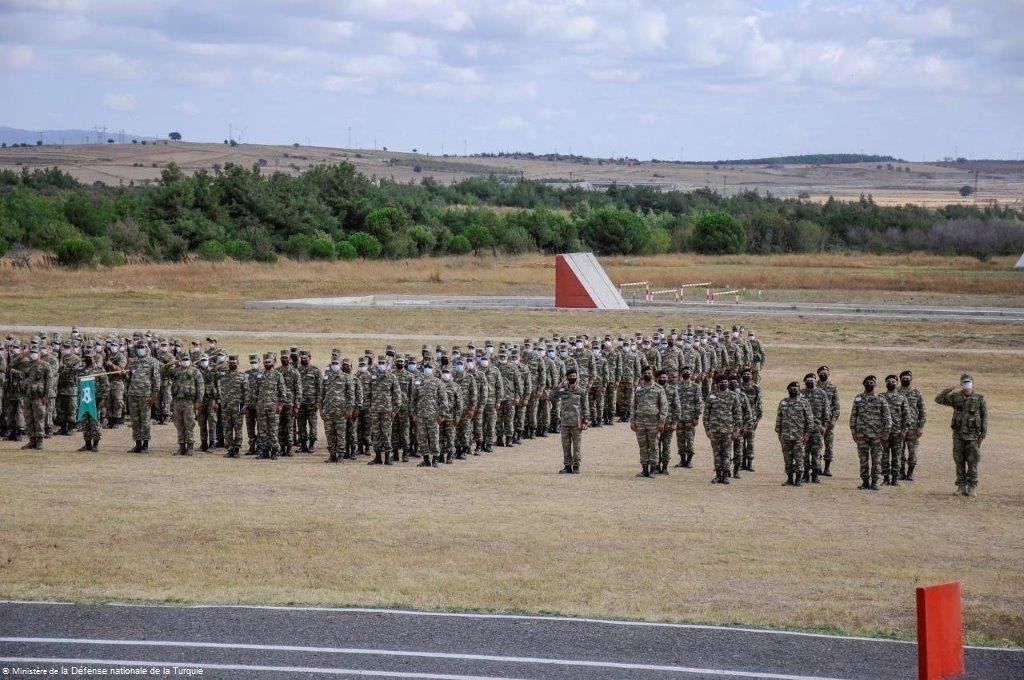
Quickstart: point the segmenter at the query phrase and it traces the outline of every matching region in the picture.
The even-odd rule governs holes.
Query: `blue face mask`
[[[546,353],[549,358],[554,359],[556,355],[555,351],[551,350]]]
[[[416,371],[416,364],[414,363],[410,363],[406,365],[406,370],[411,373],[415,373]]]
[[[454,372],[457,373],[463,373],[465,370],[465,366],[460,364],[456,364],[454,367]]]
[[[423,375],[427,377],[430,377],[433,373],[433,369],[428,367],[423,369]]]

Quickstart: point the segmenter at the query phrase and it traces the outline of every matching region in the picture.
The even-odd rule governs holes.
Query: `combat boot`
[[[667,476],[669,475],[668,468],[668,461],[664,461],[660,463],[660,473]]]
[[[367,463],[369,465],[379,465],[383,463],[382,459],[382,455],[379,451],[375,453],[375,458]]]
[[[818,470],[816,469],[812,469],[811,476],[811,483],[816,484],[820,483]]]
[[[492,453],[493,451],[492,444],[488,443],[485,443],[483,450],[487,453]]]
[[[572,473],[575,474],[580,474],[580,464],[576,463],[575,462],[572,466]]]
[[[538,428],[538,436],[542,438],[546,438],[549,432],[548,430],[547,430],[542,426]]]
[[[445,465],[446,464],[452,464],[453,462],[453,452],[449,450],[443,456]]]
[[[309,453],[310,451],[308,445],[307,440],[303,439],[301,443],[300,448],[300,452],[303,453]]]
[[[969,497],[976,497],[976,487],[973,485],[967,485],[965,495]]]
[[[803,481],[803,477],[801,473],[798,472],[794,474],[794,481],[793,485],[797,487],[802,486]]]
[[[686,467],[685,462],[685,454],[679,454],[680,458],[680,462],[676,464],[672,467],[682,468]]]
[[[148,439],[144,439],[143,441],[142,439],[142,452],[144,453],[148,453],[149,451],[149,441]]]
[[[32,444],[32,448],[36,450],[42,450],[42,438],[36,438],[34,439]]]
[[[907,480],[907,464],[902,462],[900,466],[899,477],[900,480]]]
[[[906,478],[905,476],[906,481],[914,481],[914,477],[913,475],[915,466],[912,464],[908,466],[907,471]]]
[[[860,490],[869,490],[871,486],[869,480],[867,476],[861,478],[863,483],[858,487],[856,487]]]
[[[495,444],[500,447],[505,447],[506,445],[506,437],[503,435],[497,435]]]
[[[400,459],[399,451],[397,450],[392,452],[390,459],[391,462],[398,462]],[[403,448],[401,455],[406,462],[408,459],[407,449]],[[411,455],[418,457],[418,454],[412,453]]]
[[[790,473],[787,473],[787,480],[781,485],[786,486],[793,486],[794,484],[794,475],[792,472],[788,472]]]
[[[570,465],[565,465],[560,471],[559,469],[559,474],[572,474],[572,466]]]
[[[293,457],[293,455],[291,451],[291,445],[287,445],[282,448],[282,454],[281,452],[282,457]]]
[[[203,436],[201,439],[201,445],[200,450],[203,452],[207,452],[209,451],[209,447],[207,439]]]
[[[390,456],[385,452],[383,456],[383,464],[387,466],[393,465],[393,462],[391,456]]]
[[[186,447],[185,451],[185,455],[190,456],[194,455],[194,448],[193,444],[187,444]]]
[[[233,458],[239,458],[239,451],[238,447],[231,447],[225,455],[226,457]]]
[[[957,485],[957,490],[953,494],[957,496],[963,495],[967,495],[966,485],[961,484]]]
[[[431,467],[430,459],[429,455],[422,457],[422,461],[415,467]]]
[[[871,479],[870,490],[876,491],[880,490],[877,483],[877,477],[873,476],[872,477]]]
[[[726,485],[730,484],[729,477],[729,472],[728,468],[723,470],[721,479],[720,483]]]
[[[135,440],[135,447],[127,452],[134,453],[142,453],[142,440]]]
[[[48,438],[52,437],[53,434],[52,425],[46,425],[44,428],[44,438]]]
[[[69,435],[69,428],[68,430],[69,424],[66,422],[62,423],[59,431],[58,432],[58,436],[65,436]]]
[[[457,451],[455,458],[458,460],[466,460],[466,452],[467,450],[464,446]]]
[[[650,466],[646,463],[642,465],[642,471],[636,475],[638,476],[636,477],[651,478]]]
[[[312,438],[308,440],[308,452],[311,453],[315,453],[316,450],[315,446],[316,442],[316,438]]]
[[[429,458],[431,459],[431,466],[435,468],[439,467],[443,460],[440,455],[435,455],[431,458],[429,454],[424,456],[425,459]]]
[[[270,460],[277,460],[279,455],[279,449],[275,447],[271,449],[269,457]]]
[[[23,450],[29,450],[34,448],[34,438],[30,437],[27,443],[20,447],[22,451]]]
[[[741,468],[741,463],[738,462],[734,464],[732,477],[737,480],[740,479],[739,474],[738,474]]]
[[[21,440],[22,431],[15,428],[9,438],[11,442],[20,442]]]
[[[688,468],[692,468],[692,462],[694,454],[692,453],[687,453],[686,460],[684,467]]]
[[[534,430],[530,428],[526,428],[522,433],[521,438],[529,440],[534,438]]]
[[[715,472],[715,476],[711,481],[712,484],[717,484],[721,483],[722,475],[721,471],[716,469]]]
[[[78,452],[85,452],[91,450],[91,446],[90,439],[86,438],[84,441],[84,445],[77,449]]]
[[[90,438],[90,452],[98,452],[98,448],[99,440],[98,438]]]
[[[754,472],[755,471],[753,467],[752,460],[752,456],[746,458],[746,470],[750,472]]]
[[[249,443],[249,447],[247,452],[246,455],[255,455],[256,453],[256,444],[254,440],[250,440]]]
[[[884,474],[886,475],[883,475],[883,481],[881,485],[886,486],[890,485],[890,477],[888,474]]]
[[[182,443],[181,443],[178,450],[177,455],[183,455],[181,456],[187,455],[187,453],[186,444]]]
[[[821,476],[827,477],[831,477],[832,475],[830,471],[831,461],[825,461],[824,468],[821,473]]]
[[[896,475],[892,475],[890,479],[890,486],[894,486],[895,487],[899,486],[899,483]]]

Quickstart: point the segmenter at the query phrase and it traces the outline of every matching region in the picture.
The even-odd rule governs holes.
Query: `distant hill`
[[[0,142],[9,146],[20,144],[36,145],[41,140],[44,145],[67,145],[91,143],[97,143],[97,132],[92,130],[73,129],[36,131],[0,126]],[[122,133],[115,131],[108,130],[104,133],[99,133],[99,143],[105,143],[107,139],[114,139],[115,143],[120,142]],[[125,132],[124,141],[129,144],[132,139],[141,140],[154,140],[153,136],[136,135]]]
[[[814,154],[746,159],[724,160],[715,161],[714,164],[725,165],[780,165],[785,164],[824,165],[860,163],[877,163],[898,162],[902,163],[907,161],[886,155],[873,155],[842,153],[834,154]],[[711,163],[704,162],[700,164],[706,165]]]

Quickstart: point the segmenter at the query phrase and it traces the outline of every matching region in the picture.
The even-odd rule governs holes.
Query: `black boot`
[[[85,452],[91,450],[91,443],[89,438],[85,438],[82,446],[76,450],[79,452]]]
[[[148,453],[149,451],[149,441],[148,439],[144,439],[143,441],[142,439],[142,452],[144,453]]]
[[[378,465],[382,464],[382,454],[378,451],[375,455],[374,459],[368,462],[368,465]]]
[[[431,460],[431,466],[435,468],[439,467],[442,462],[442,457],[439,455],[434,455]],[[425,459],[430,458],[429,454],[424,456]]]
[[[738,462],[734,464],[733,469],[733,475],[732,475],[734,479],[740,479],[738,473],[740,471],[741,467],[741,463]]]
[[[488,443],[485,443],[483,449],[484,452],[488,453],[492,453],[493,451],[492,444]]]
[[[902,462],[900,466],[899,479],[902,480],[907,480],[907,464]]]
[[[796,473],[794,476],[794,486],[798,486],[796,487],[802,486],[803,477],[800,473]]]
[[[568,464],[563,467],[563,468],[559,470],[559,474],[572,474],[572,466]]]
[[[876,491],[880,490],[879,489],[877,482],[877,477],[872,476],[874,477],[871,478],[870,490]]]
[[[794,484],[794,475],[792,472],[788,472],[790,473],[787,473],[787,480],[781,485],[786,486],[793,486]]]
[[[430,459],[429,455],[427,456],[423,456],[422,461],[415,467],[431,467]]]
[[[447,464],[452,464],[453,462],[453,452],[449,450],[444,455],[444,463]]]
[[[404,448],[401,454],[400,458],[401,462],[408,462],[409,460],[409,455],[405,452]],[[398,456],[397,458],[397,453],[393,454],[393,460],[399,460]]]
[[[190,456],[194,455],[194,448],[193,444],[187,444],[186,446],[185,455]]]
[[[883,476],[883,481],[881,485],[886,486],[890,485],[890,475],[886,474],[884,475]]]
[[[914,473],[915,466],[912,464],[909,465],[907,470],[906,481],[914,481],[913,473]]]
[[[680,461],[673,467],[682,468],[686,467],[685,462],[685,454],[679,454],[680,456]]]
[[[455,458],[457,460],[466,460],[466,453],[467,449],[464,447],[460,447],[456,453]]]
[[[825,461],[824,468],[821,473],[822,476],[828,477],[832,476],[830,469],[831,461]]]
[[[811,472],[811,483],[816,484],[820,483],[818,470],[815,467]]]
[[[69,435],[69,423],[65,422],[61,424],[60,430],[58,432],[58,436],[65,436]]]
[[[686,468],[692,468],[692,462],[694,454],[692,453],[687,453],[686,456],[686,460],[684,466]]]
[[[871,487],[868,477],[862,477],[862,484],[857,488],[860,490],[869,490]]]
[[[177,455],[183,455],[181,456],[187,455],[187,449],[186,444],[182,443],[179,446],[178,450]]]
[[[752,457],[749,457],[745,460],[747,460],[746,466],[746,470],[750,472],[754,472],[756,470],[753,468],[752,461]]]
[[[142,440],[135,440],[135,447],[127,452],[136,453],[142,453]]]
[[[307,448],[309,453],[315,453],[316,448],[315,450],[316,439],[312,438],[308,440]]]
[[[246,455],[255,455],[256,453],[256,444],[254,440],[250,440],[249,443],[249,447],[247,452]]]
[[[664,461],[660,463],[660,473],[667,476],[669,475],[668,468],[668,461]]]
[[[890,480],[890,486],[894,486],[895,487],[899,486],[899,483],[896,475],[891,475]]]
[[[496,438],[495,444],[500,447],[504,447],[505,446],[504,439],[503,435],[497,435]]]
[[[642,464],[642,471],[636,477],[651,478],[651,473],[649,464]]]
[[[392,459],[390,455],[386,452],[383,455],[383,464],[387,466],[393,465]]]
[[[729,468],[724,468],[721,473],[720,483],[726,485],[730,484],[729,477]]]
[[[207,439],[205,437],[201,438],[201,445],[200,450],[203,452],[208,452],[209,448]]]
[[[310,453],[309,448],[307,442],[308,441],[304,439],[301,443],[300,448],[300,452],[303,453]]]
[[[90,438],[90,452],[98,452],[98,448],[99,440],[98,438]]]
[[[281,456],[286,457],[292,457],[293,455],[291,451],[291,445],[287,445],[283,447]]]

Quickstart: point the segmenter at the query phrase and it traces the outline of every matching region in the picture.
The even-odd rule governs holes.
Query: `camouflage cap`
[[[344,366],[350,366],[352,365],[352,361],[350,358],[346,357],[341,360],[341,364]]]
[[[309,358],[310,354],[308,350],[300,350],[298,353],[300,357],[305,357]]]
[[[232,361],[237,362],[239,359],[238,355],[237,355],[231,354],[233,355],[228,355],[228,361]]]
[[[960,377],[960,383],[963,384],[967,382],[973,382],[973,378],[971,374],[967,373],[962,373]]]
[[[263,356],[264,361],[270,361],[272,362],[275,358],[275,354],[272,352],[265,352]]]
[[[250,353],[249,356],[249,362],[258,361],[259,357],[258,354],[254,353]]]

